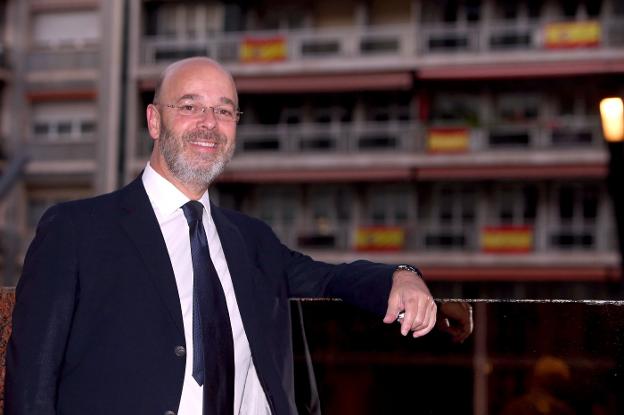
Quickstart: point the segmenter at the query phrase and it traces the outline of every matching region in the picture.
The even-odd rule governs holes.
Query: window
[[[581,249],[585,250],[594,248],[596,244],[596,225],[598,217],[599,193],[597,185],[570,183],[568,184],[561,184],[556,187],[551,200],[551,217],[553,225],[549,243],[554,247],[567,250],[574,249]]]
[[[37,103],[33,104],[31,114],[32,119],[31,124],[31,131],[34,139],[40,141],[86,140],[92,139],[96,129],[96,124],[95,103],[86,101],[78,102],[51,102]]]
[[[431,249],[469,249],[475,246],[476,193],[471,187],[456,185],[441,185],[435,187],[430,201],[423,206],[424,240],[424,247]]]
[[[478,96],[466,94],[441,94],[434,97],[430,116],[432,124],[436,125],[455,124],[460,124],[463,126],[474,126],[479,124],[479,115],[478,110],[481,104]]]
[[[366,208],[366,222],[370,225],[405,226],[413,215],[415,209],[412,202],[413,194],[410,187],[406,185],[393,185],[384,187],[372,186],[369,190],[368,202]]]
[[[315,248],[344,248],[348,245],[351,217],[351,210],[353,206],[353,197],[349,188],[341,186],[334,186],[318,187],[311,187],[307,198],[308,204],[305,208],[304,225],[298,236],[298,245],[302,247]]]
[[[255,190],[252,205],[250,210],[253,215],[268,223],[279,238],[286,244],[291,246],[295,244],[297,231],[296,226],[299,219],[298,216],[301,210],[300,203],[301,197],[298,189],[291,186],[258,186]]]
[[[93,44],[97,43],[100,37],[100,22],[98,11],[72,11],[41,13],[35,14],[33,18],[32,35],[32,41],[35,46],[51,47],[68,46],[81,46],[87,44]]]
[[[538,118],[540,101],[538,96],[520,94],[511,94],[507,95],[502,95],[496,100],[495,109],[496,118],[501,122],[512,123],[532,121]]]
[[[493,214],[492,217],[494,221],[493,225],[519,225],[532,224],[536,218],[537,202],[537,190],[535,186],[529,185],[502,185],[495,190]]]

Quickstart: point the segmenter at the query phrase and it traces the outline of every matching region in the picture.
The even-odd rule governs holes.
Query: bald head
[[[198,56],[184,59],[175,62],[166,67],[161,73],[155,88],[153,103],[160,103],[163,90],[167,91],[169,79],[174,78],[177,76],[184,76],[189,74],[192,70],[196,70],[200,68],[208,68],[224,76],[231,85],[234,95],[234,100],[237,107],[238,105],[238,98],[234,81],[232,76],[219,62],[207,57]]]

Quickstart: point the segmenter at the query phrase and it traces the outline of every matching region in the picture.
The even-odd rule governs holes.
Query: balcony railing
[[[579,47],[596,48],[616,48],[624,45],[624,20],[607,16],[600,20],[533,22],[511,24],[505,21],[494,21],[463,27],[438,23],[407,24],[390,26],[350,27],[328,29],[285,31],[261,31],[214,33],[204,38],[175,37],[160,35],[143,37],[141,62],[148,65],[165,62],[196,55],[210,56],[224,63],[287,62],[315,59],[357,58],[368,59],[384,56],[392,56],[402,58],[420,57],[431,54],[466,53],[501,53],[521,50],[540,51],[560,50]],[[578,39],[566,40],[566,31],[575,32]]]
[[[316,124],[240,125],[238,132],[238,152],[242,154],[271,154],[344,153],[348,154],[385,151],[420,153],[427,151],[436,153],[453,152],[475,152],[511,148],[517,149],[574,148],[600,148],[602,142],[599,121],[588,118],[571,121],[546,123],[539,122],[517,123],[495,123],[478,127],[437,125],[428,128],[417,122],[363,122],[324,124]]]
[[[99,64],[99,53],[96,47],[90,47],[85,49],[77,48],[71,48],[32,50],[28,55],[28,71],[58,70],[97,69]]]
[[[416,149],[416,139],[419,135],[419,124],[411,122],[388,122],[384,123],[345,123],[323,124],[306,123],[300,124],[258,125],[240,125],[238,132],[238,148],[241,153],[275,152],[284,153],[350,153],[385,150],[410,152]]]
[[[535,121],[524,123],[496,123],[475,127],[437,123],[428,127],[416,121],[400,121],[378,122],[276,124],[275,125],[245,124],[239,126],[237,134],[237,151],[238,155],[279,154],[299,155],[312,154],[360,154],[386,152],[395,152],[417,154],[431,153],[440,154],[473,153],[506,149],[522,150],[567,149],[600,149],[603,145],[599,121],[592,118],[580,118],[571,120],[555,120],[548,122]],[[138,160],[145,159],[150,155],[153,141],[146,130],[140,130],[137,135],[133,153]]]
[[[28,144],[28,152],[31,161],[82,161],[86,160],[93,161],[96,159],[96,141],[92,138],[83,137],[80,141],[76,140],[40,141],[32,139]]]
[[[445,225],[431,225],[431,218],[420,221],[414,221],[398,226],[369,225],[365,222],[356,222],[336,224],[321,230],[308,227],[298,227],[277,222],[269,223],[277,235],[288,245],[300,250],[329,250],[379,252],[456,252],[498,254],[512,253],[520,255],[541,252],[561,253],[566,252],[610,252],[615,250],[615,238],[606,230],[600,228],[594,223],[581,226],[572,224],[568,225],[552,223],[537,228],[529,225],[505,226],[479,226],[472,224],[451,226]],[[484,222],[496,213],[485,211]]]

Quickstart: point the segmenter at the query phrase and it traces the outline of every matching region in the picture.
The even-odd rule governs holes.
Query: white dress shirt
[[[185,375],[178,415],[202,415],[203,387],[199,386],[192,376],[192,358],[193,354],[192,327],[193,270],[188,225],[181,207],[190,200],[170,182],[155,171],[148,163],[142,176],[142,180],[162,232],[174,272],[182,310],[186,349]],[[235,375],[234,402],[234,415],[267,415],[271,412],[252,360],[248,340],[245,333],[235,295],[231,277],[219,237],[210,212],[209,195],[207,191],[199,200],[204,206],[203,223],[207,238],[211,257],[224,291],[233,334]]]

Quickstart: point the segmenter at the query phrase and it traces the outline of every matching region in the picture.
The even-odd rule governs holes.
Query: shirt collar
[[[148,161],[146,166],[142,175],[142,181],[151,203],[154,209],[159,211],[165,218],[171,215],[178,209],[190,200],[188,197],[170,182],[153,169]],[[208,214],[210,214],[210,201],[208,191],[206,191],[199,200],[203,205]]]

